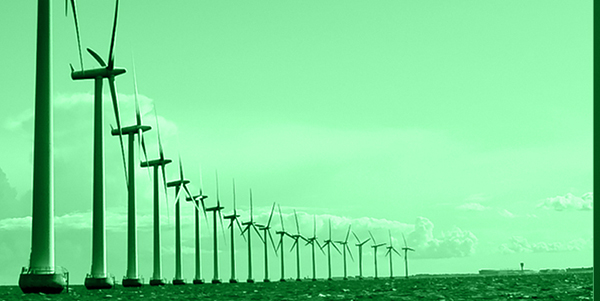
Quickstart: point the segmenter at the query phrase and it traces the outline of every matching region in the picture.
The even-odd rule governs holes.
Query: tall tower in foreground
[[[52,134],[53,128],[51,65],[52,54],[51,47],[51,5],[50,0],[38,0],[36,66],[34,122],[33,180],[32,229],[32,242],[29,267],[23,268],[19,280],[19,285],[24,293],[59,293],[63,290],[66,283],[66,274],[61,271],[57,271],[54,260],[54,224],[53,217],[54,213],[53,194],[53,138]]]

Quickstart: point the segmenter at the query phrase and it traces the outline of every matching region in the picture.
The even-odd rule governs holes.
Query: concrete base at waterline
[[[172,282],[173,285],[185,285],[186,283],[184,279],[173,279]]]
[[[122,281],[123,288],[124,287],[141,287],[142,285],[142,281],[138,278],[124,278]]]
[[[329,281],[330,281],[334,280],[331,278],[326,279]]]
[[[86,277],[84,281],[84,284],[87,289],[110,289],[114,287],[114,281],[112,277],[97,277],[89,276],[91,277]]]
[[[151,279],[149,283],[152,286],[162,286],[166,285],[166,280],[164,279]]]
[[[235,279],[229,279],[229,283],[237,283],[239,282]]]
[[[316,278],[312,278],[312,281],[317,281],[317,279]]]
[[[210,282],[213,284],[220,284],[221,282],[221,280],[219,279],[214,279]]]
[[[303,280],[299,278],[297,278],[297,279],[295,280],[299,282]]]
[[[61,293],[66,285],[66,278],[65,274],[61,273],[55,273],[51,274],[20,274],[19,281],[19,286],[24,293],[33,293],[56,294]]]
[[[246,282],[249,283],[253,283],[256,282],[252,279],[247,279]]]
[[[193,282],[193,284],[203,284],[205,283],[204,280],[205,279],[194,279]]]
[[[282,278],[283,279],[278,280],[281,282],[286,282],[286,280]]]
[[[263,282],[270,282],[270,279],[264,279]]]

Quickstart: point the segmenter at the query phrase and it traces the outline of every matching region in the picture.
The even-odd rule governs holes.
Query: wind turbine
[[[281,251],[281,277],[280,282],[285,282],[284,263],[284,254],[283,239],[285,235],[291,236],[285,231],[282,215],[280,208],[278,204],[278,209],[280,217],[281,225],[281,231],[276,231],[276,235],[280,235],[280,239],[278,244],[276,248],[276,251],[280,249]]]
[[[19,277],[19,286],[24,293],[60,293],[66,285],[66,276],[63,271],[56,269],[55,263],[54,232],[54,197],[53,140],[52,69],[51,43],[52,39],[52,17],[50,0],[38,0],[37,23],[36,64],[35,87],[33,167],[31,248],[29,266],[23,268]]]
[[[234,225],[233,227],[235,221],[243,236],[243,232],[238,217],[241,216],[237,214],[235,198],[235,181],[233,181],[233,213],[227,216],[223,216],[224,219],[229,219],[230,221],[228,228],[230,228],[231,238],[231,277],[229,281],[231,283],[236,283],[238,282],[235,275],[235,251],[234,244],[235,246]]]
[[[300,238],[307,242],[309,241],[301,235],[300,232],[299,224],[296,211],[294,208],[294,215],[296,223],[297,230],[297,234],[291,235],[290,236],[290,237],[295,240],[290,250],[290,253],[294,248],[295,247],[296,248],[297,262],[297,277],[296,281],[301,281],[300,274],[300,253],[299,249],[300,245],[298,242]]]
[[[220,205],[218,181],[218,176],[215,171],[216,179],[216,189],[217,187],[216,193],[217,203],[215,207],[206,208],[204,211],[213,212],[213,225],[214,233],[213,237],[214,251],[214,276],[211,283],[216,284],[221,283],[221,280],[219,279],[218,260],[217,237],[217,211],[219,214],[219,218],[221,222],[221,227],[224,228],[222,219],[221,210],[225,208]]]
[[[356,239],[357,241],[356,246],[358,247],[359,261],[359,279],[361,279],[363,278],[362,269],[362,248],[364,244],[368,242],[371,238],[369,238],[361,242],[357,235],[356,235],[354,231],[352,231],[352,233]]]
[[[135,75],[135,66],[134,69],[134,94],[136,110],[136,124],[131,126],[125,127],[118,130],[112,129],[112,136],[128,135],[128,157],[129,161],[128,170],[128,190],[127,231],[128,235],[127,250],[127,273],[122,282],[124,287],[138,287],[142,285],[141,281],[138,274],[137,243],[136,203],[135,184],[135,150],[134,145],[135,135],[138,134],[138,149],[142,148],[147,162],[147,154],[145,144],[142,133],[151,129],[151,127],[142,124],[142,119],[139,105],[137,89],[137,83]]]
[[[390,257],[389,264],[390,262],[390,278],[393,278],[393,268],[392,259],[393,255],[391,252],[393,251],[401,257],[401,254],[394,248],[392,244],[391,231],[389,231],[390,242],[390,246],[386,247],[388,250],[385,255]]]
[[[251,244],[251,228],[254,229],[261,241],[266,242],[261,236],[258,231],[257,226],[253,219],[253,212],[252,195],[252,191],[250,188],[250,221],[242,223],[245,227],[242,232],[242,236],[247,230],[248,238],[247,240],[248,244],[248,276],[247,283],[254,283],[252,276],[252,267]]]
[[[206,213],[206,209],[204,201],[209,196],[203,195],[202,188],[202,175],[200,170],[200,183],[199,194],[190,199],[190,197],[186,198],[186,201],[193,202],[194,206],[195,218],[195,276],[192,284],[203,284],[204,280],[202,279],[201,270],[200,242],[200,230],[199,211],[202,210],[206,222],[208,227],[208,223]],[[199,208],[198,203],[201,203],[202,209]]]
[[[159,206],[159,175],[158,171],[160,167],[162,171],[163,187],[165,195],[165,201],[167,204],[167,211],[168,209],[168,199],[167,188],[166,171],[165,169],[167,164],[170,164],[173,160],[165,158],[160,136],[159,124],[157,114],[156,107],[154,108],[157,130],[157,136],[159,151],[159,158],[141,163],[141,167],[152,167],[153,169],[153,219],[153,275],[150,281],[150,286],[165,285],[166,283],[162,276],[161,244],[161,238]]]
[[[76,72],[71,65],[71,76],[72,80],[94,79],[95,83],[94,112],[94,131],[93,188],[92,233],[92,264],[91,273],[86,275],[84,283],[87,289],[111,288],[114,284],[112,278],[107,276],[106,267],[105,207],[104,142],[103,132],[104,128],[103,113],[102,91],[104,78],[108,79],[117,126],[117,130],[119,137],[126,180],[128,178],[125,158],[121,124],[115,82],[115,77],[126,72],[125,68],[114,68],[114,49],[119,1],[116,1],[112,34],[107,65],[98,54],[89,48],[87,50],[100,64],[101,68],[84,70],[80,50],[80,61],[82,65],[82,70]],[[129,262],[130,256],[128,256],[128,275],[136,275],[136,268],[131,268],[134,264]],[[76,19],[74,2],[72,0],[73,13]],[[77,20],[76,27],[78,33]]]
[[[372,242],[373,240],[373,245],[371,246],[374,250],[374,267],[375,275],[374,279],[378,279],[378,273],[377,254],[377,248],[378,248],[385,245],[387,243],[383,243],[377,244],[376,241],[372,235],[372,234],[369,230],[369,235],[370,235]]]
[[[335,242],[341,245],[342,245],[343,255],[343,259],[344,275],[343,279],[348,281],[347,274],[346,255],[346,250],[348,251],[350,255],[352,260],[354,260],[350,249],[348,245],[348,240],[351,229],[351,225],[350,224],[344,241],[337,241]]]
[[[190,192],[186,185],[190,183],[190,181],[185,179],[183,169],[182,160],[179,154],[179,179],[167,183],[167,187],[175,187],[175,232],[175,276],[171,282],[175,285],[181,285],[185,284],[185,280],[182,277],[181,245],[181,232],[180,209],[180,202],[179,200],[182,189],[183,188],[189,197],[193,197]]]
[[[317,239],[316,232],[316,216],[315,214],[314,219],[313,236],[307,239],[306,245],[311,245],[312,251],[312,266],[313,276],[312,281],[316,281],[316,266],[315,247],[315,243],[317,244],[321,252],[325,255],[325,254],[322,249],[322,248]]]
[[[401,249],[404,250],[405,256],[404,254],[405,264],[405,276],[408,280],[409,275],[408,272],[408,257],[407,255],[409,250],[414,252],[415,250],[407,246],[407,243],[404,234],[402,234],[405,246]]]
[[[257,227],[265,233],[263,235],[264,237],[263,241],[265,253],[264,251],[265,261],[265,271],[264,282],[270,282],[270,280],[268,276],[268,258],[267,235],[271,241],[274,251],[275,249],[275,254],[277,257],[277,250],[274,243],[270,230],[270,224],[273,215],[275,204],[274,202],[272,208],[267,224],[266,225],[262,225],[256,224]]]
[[[328,239],[324,241],[324,243],[321,247],[321,249],[325,247],[327,247],[328,253],[327,251],[328,261],[328,280],[332,281],[331,268],[331,246],[333,246],[341,255],[341,252],[331,239],[331,219],[329,219],[329,237]]]

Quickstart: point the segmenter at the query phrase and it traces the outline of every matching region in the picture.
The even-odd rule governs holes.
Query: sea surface
[[[169,285],[161,287],[152,287],[146,284],[140,288],[125,288],[121,286],[107,290],[88,290],[82,285],[71,286],[60,294],[53,295],[37,294],[23,294],[18,286],[0,286],[0,300],[117,300],[121,301],[142,300],[498,300],[521,299],[552,300],[593,300],[593,272],[582,272],[580,273],[560,273],[495,276],[462,276],[395,278],[365,279],[336,280],[332,281],[320,280],[315,282],[308,280],[299,282],[291,280],[286,282],[255,283],[183,285],[179,286]]]

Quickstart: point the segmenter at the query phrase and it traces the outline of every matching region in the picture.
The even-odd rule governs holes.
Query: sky
[[[437,273],[475,273],[481,268],[516,269],[522,261],[528,269],[592,266],[592,161],[592,1],[319,1],[179,1],[172,6],[158,1],[121,1],[115,48],[115,65],[129,70],[116,79],[123,125],[134,124],[133,57],[144,123],[154,128],[145,134],[150,160],[158,156],[155,115],[156,108],[166,156],[176,162],[166,167],[169,180],[177,179],[179,154],[194,193],[203,185],[209,207],[216,203],[216,175],[218,171],[220,199],[228,215],[232,209],[232,182],[235,178],[237,206],[243,222],[249,219],[249,192],[252,188],[255,220],[265,224],[274,202],[281,206],[285,230],[296,232],[293,211],[297,210],[301,234],[313,233],[313,218],[317,219],[316,233],[321,241],[328,237],[327,223],[331,219],[333,240],[343,240],[349,225],[359,238],[366,239],[370,230],[377,241],[403,246],[402,234],[416,251],[409,254],[410,274]],[[35,1],[4,1],[0,3],[0,31],[2,64],[0,98],[0,199],[0,284],[16,285],[21,267],[28,265],[31,242],[31,208],[36,8]],[[63,1],[53,1],[53,25],[54,183],[56,264],[70,270],[71,283],[82,283],[91,266],[93,83],[71,80],[69,63],[81,70],[72,13],[65,17]],[[120,281],[126,270],[126,187],[118,139],[107,133],[115,121],[106,83],[104,89],[108,271]],[[114,13],[114,1],[81,1],[77,3],[84,69],[98,67],[85,48],[92,48],[107,60]],[[147,280],[152,274],[152,186],[147,170],[136,169],[139,272]],[[161,189],[162,256],[164,278],[174,277],[174,192],[169,188],[168,206]],[[184,278],[193,279],[194,206],[182,203]],[[212,216],[202,223],[202,270],[204,279],[212,279]],[[247,247],[242,237],[235,240],[238,278],[244,280],[247,274]],[[229,237],[226,246],[219,228],[220,279],[230,278]],[[253,237],[254,279],[263,279],[263,246]],[[309,247],[301,245],[301,276],[311,277]],[[286,277],[295,277],[295,254],[288,251],[292,241],[286,240]],[[279,260],[270,249],[270,278],[281,278]],[[364,248],[364,274],[373,275],[372,248]],[[327,277],[326,256],[317,252],[317,277]],[[387,256],[378,251],[379,275],[389,275]],[[334,276],[342,276],[342,256],[332,253]],[[402,258],[394,257],[394,274],[403,275]],[[357,262],[348,262],[350,276],[358,273]],[[282,228],[278,213],[271,222],[275,230]],[[350,235],[353,255],[359,254]]]

